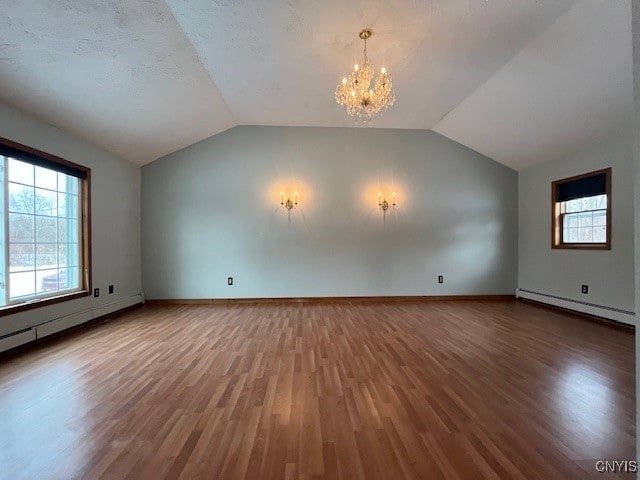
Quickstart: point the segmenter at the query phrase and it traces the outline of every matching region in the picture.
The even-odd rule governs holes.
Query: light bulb
[[[383,67],[381,69],[381,74],[386,74],[386,69],[387,68]]]
[[[359,70],[359,66],[360,65],[356,64],[354,66],[354,71],[358,71]]]
[[[356,94],[355,90],[351,90],[351,95],[353,96],[357,95]]]
[[[347,82],[347,78],[343,78],[342,80],[342,84],[346,84]]]

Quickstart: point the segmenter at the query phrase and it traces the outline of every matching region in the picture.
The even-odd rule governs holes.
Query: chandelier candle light
[[[347,113],[357,120],[368,122],[384,108],[394,105],[395,97],[391,77],[386,68],[382,67],[379,74],[374,78],[374,71],[367,57],[367,39],[371,37],[372,33],[371,29],[363,29],[358,36],[364,41],[364,61],[362,65],[355,64],[353,71],[338,84],[335,93],[335,98],[338,104],[346,107]]]

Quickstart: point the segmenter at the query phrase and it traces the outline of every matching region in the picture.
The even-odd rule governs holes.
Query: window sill
[[[22,303],[13,305],[8,305],[0,308],[0,317],[38,308],[64,302],[73,300],[84,297],[90,296],[90,290],[83,290],[79,291],[76,291],[69,293],[41,299],[36,299]]]
[[[559,249],[580,250],[611,250],[611,244],[561,244],[559,245],[552,245],[552,249]]]

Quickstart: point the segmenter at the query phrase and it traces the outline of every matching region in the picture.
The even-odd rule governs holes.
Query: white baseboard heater
[[[87,310],[60,317],[32,327],[25,330],[0,337],[0,352],[2,352],[61,331],[81,324],[93,319],[99,318],[143,302],[143,297],[141,293],[133,296],[103,305]]]
[[[630,325],[635,326],[635,313],[631,311],[576,300],[550,294],[523,289],[516,289],[516,297],[530,300],[555,306],[569,310],[596,316]]]

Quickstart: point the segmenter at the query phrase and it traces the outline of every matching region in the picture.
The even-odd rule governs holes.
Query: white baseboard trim
[[[23,331],[17,333],[0,338],[0,352],[3,352],[35,340],[36,338],[36,334],[34,329],[31,329]]]
[[[108,315],[138,304],[142,303],[143,299],[142,294],[138,294],[133,296],[102,305],[98,307],[57,318],[32,327],[27,330],[5,336],[0,338],[0,352],[5,351],[30,342],[59,332],[79,325],[88,321]]]
[[[607,319],[634,326],[636,326],[635,313],[621,309],[584,302],[554,295],[541,292],[536,292],[529,290],[528,289],[516,289],[516,297],[530,300],[574,311]]]
[[[92,319],[91,310],[73,314],[56,319],[37,326],[33,327],[36,333],[36,338],[42,338],[86,322]]]
[[[109,303],[96,308],[92,309],[92,318],[98,318],[138,304],[143,303],[142,293],[134,296],[119,300],[115,302]]]

